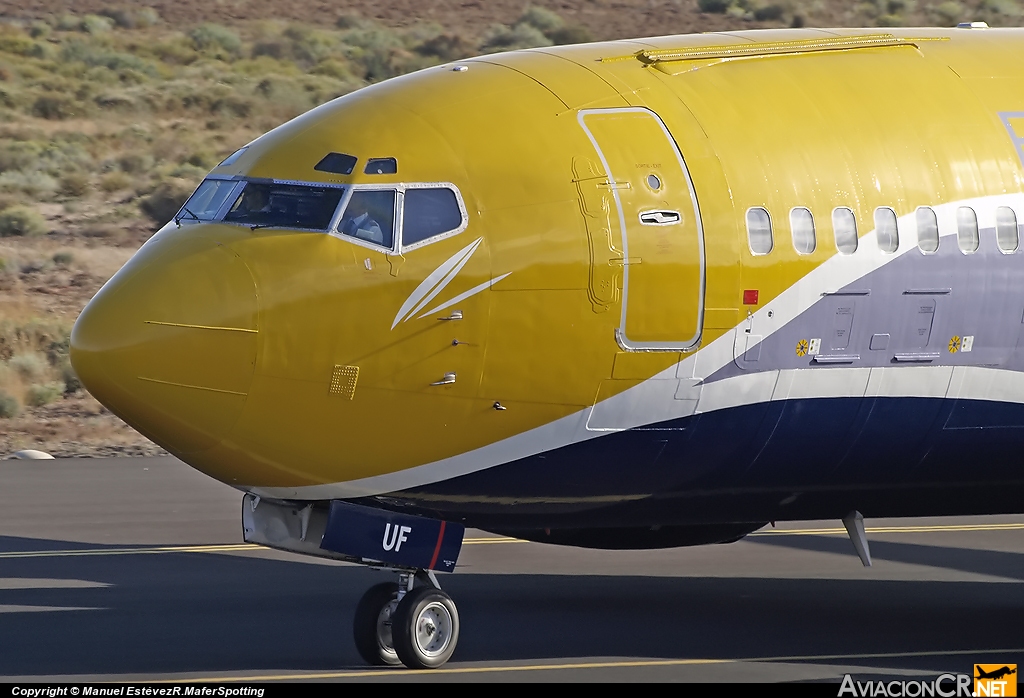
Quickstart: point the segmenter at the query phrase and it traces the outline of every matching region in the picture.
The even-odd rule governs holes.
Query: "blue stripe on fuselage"
[[[814,498],[814,492],[848,492],[902,488],[1000,487],[1024,482],[1024,404],[933,398],[869,397],[799,399],[746,405],[611,434],[441,482],[389,495],[388,499],[420,504],[447,515],[521,512],[524,516],[603,510],[633,499],[632,512],[643,509],[634,503],[645,498],[701,496],[737,500],[760,493],[799,492]]]

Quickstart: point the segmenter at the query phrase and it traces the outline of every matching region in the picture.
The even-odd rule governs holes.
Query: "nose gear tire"
[[[393,623],[397,602],[399,587],[397,583],[381,583],[370,588],[363,596],[356,607],[353,624],[355,645],[361,657],[368,663],[375,666],[396,665],[402,663],[393,646]]]
[[[393,645],[398,657],[405,666],[414,669],[428,669],[440,667],[449,660],[457,644],[460,626],[458,612],[453,601],[445,592],[433,587],[424,586],[415,588],[404,596],[392,617],[392,631]]]

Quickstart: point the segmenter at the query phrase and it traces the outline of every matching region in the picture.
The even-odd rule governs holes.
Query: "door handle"
[[[681,216],[677,211],[665,210],[658,210],[654,211],[640,212],[640,222],[645,225],[653,225],[658,226],[678,224],[681,220]]]

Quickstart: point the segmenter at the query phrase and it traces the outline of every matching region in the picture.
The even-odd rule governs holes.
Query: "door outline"
[[[700,209],[691,177],[682,154],[675,140],[658,114],[646,107],[622,107],[603,109],[585,109],[578,112],[578,122],[592,144],[605,171],[616,206],[619,220],[624,259],[620,322],[615,331],[616,341],[624,351],[690,351],[698,348],[702,336],[706,279],[706,268],[704,234]],[[652,116],[661,129],[676,156],[685,178],[693,209],[697,228],[699,256],[699,287],[696,333],[690,340],[679,342],[633,342],[625,335],[629,287],[629,245],[625,214],[608,162],[599,144],[585,122],[586,116],[593,114],[610,114],[614,113],[640,113]]]

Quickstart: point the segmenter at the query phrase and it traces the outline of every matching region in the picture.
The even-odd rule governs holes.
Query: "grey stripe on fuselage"
[[[752,372],[786,369],[840,370],[851,367],[914,366],[982,366],[1024,371],[1024,351],[1018,351],[1024,315],[1024,249],[1010,255],[999,250],[994,228],[981,229],[979,249],[970,255],[960,252],[955,235],[942,235],[937,253],[925,254],[915,248],[853,282],[822,297],[801,314],[761,341],[755,350],[742,354],[703,380],[709,383]],[[799,355],[798,344],[804,339],[809,351],[813,339],[821,340],[817,355]],[[969,351],[963,351],[964,337],[973,337]]]

